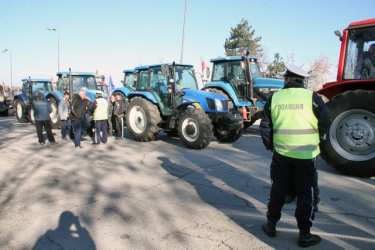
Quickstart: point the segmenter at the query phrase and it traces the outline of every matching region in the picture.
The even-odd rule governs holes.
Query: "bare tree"
[[[330,74],[330,69],[332,64],[327,56],[323,55],[322,55],[313,62],[310,62],[310,69],[308,72],[310,76],[309,77],[307,88],[315,91],[321,88],[326,81],[327,83],[327,78]]]

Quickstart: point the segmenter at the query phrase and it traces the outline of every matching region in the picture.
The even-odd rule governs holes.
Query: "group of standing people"
[[[89,134],[93,139],[92,145],[106,144],[108,140],[108,136],[112,136],[114,131],[115,138],[120,139],[124,137],[123,131],[126,108],[126,98],[123,100],[121,93],[113,93],[108,101],[104,98],[100,92],[97,93],[93,102],[88,99],[86,95],[86,91],[82,90],[70,100],[69,92],[65,92],[63,97],[60,101],[58,108],[58,112],[61,122],[61,134],[62,140],[67,140],[72,139],[76,148],[82,148],[81,141],[82,136]],[[36,122],[37,132],[39,142],[42,147],[45,143],[43,136],[43,126],[47,134],[47,137],[52,145],[59,144],[55,140],[51,127],[51,123],[49,115],[52,111],[51,104],[45,100],[43,93],[39,93],[37,100],[32,103],[32,108]]]

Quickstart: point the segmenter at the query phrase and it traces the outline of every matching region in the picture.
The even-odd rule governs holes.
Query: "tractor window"
[[[137,89],[136,88],[136,80],[137,74],[131,73],[125,73],[124,78],[124,84],[123,82],[124,87],[128,87],[133,90]]]
[[[347,46],[345,62],[344,75],[344,79],[364,79],[375,78],[375,32],[374,28],[361,29],[357,30],[349,30],[348,42]]]
[[[32,95],[33,95],[32,99],[35,100],[36,100],[39,93],[48,93],[53,92],[51,83],[49,82],[33,82],[32,87]]]
[[[179,91],[186,88],[191,89],[198,89],[197,81],[196,80],[194,70],[193,68],[181,67],[177,67],[176,70],[175,81],[176,79],[176,90]]]
[[[212,77],[212,81],[221,81],[225,80],[224,78],[225,74],[224,69],[225,71],[225,63],[218,63],[214,64],[213,74]]]
[[[139,72],[138,80],[137,82],[137,86],[136,90],[140,91],[144,91],[148,89],[148,83],[149,75],[148,71],[143,71]]]

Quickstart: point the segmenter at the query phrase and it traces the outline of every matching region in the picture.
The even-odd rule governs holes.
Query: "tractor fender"
[[[62,98],[64,97],[62,93],[58,91],[53,91],[55,92],[49,93],[45,96],[45,99],[50,99],[51,97],[53,98],[59,103]]]
[[[222,81],[214,81],[216,82],[211,82],[206,84],[204,88],[204,90],[211,88],[215,88],[220,90],[227,94],[229,98],[230,99],[231,99],[236,107],[240,106],[240,104],[237,96],[233,88],[230,84],[230,83]]]
[[[118,92],[120,92],[127,97],[128,97],[129,93],[133,92],[132,90],[127,87],[120,87],[115,89],[114,88],[113,93]]]
[[[150,101],[156,105],[158,104],[158,102],[154,95],[150,92],[143,92],[139,91],[137,92],[130,92],[127,97],[129,100],[129,101],[133,98],[138,96],[139,97],[145,98],[146,99]]]

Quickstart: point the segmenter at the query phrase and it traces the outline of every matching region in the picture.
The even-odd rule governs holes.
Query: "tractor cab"
[[[123,70],[124,75],[123,86],[128,88],[132,91],[135,91],[136,87],[137,79],[137,71],[133,69],[125,69],[127,70]]]
[[[149,91],[157,101],[163,115],[170,115],[175,107],[182,103],[183,90],[188,89],[198,90],[197,82],[195,76],[193,65],[177,64],[172,68],[172,64],[167,64],[163,65],[159,64],[160,65],[141,66],[135,68],[137,76],[137,81],[135,81],[135,91]]]
[[[22,92],[25,96],[28,103],[32,103],[31,102],[36,100],[39,93],[42,92],[45,96],[49,93],[53,92],[53,90],[51,82],[49,79],[37,79],[25,78],[23,79],[22,80]]]
[[[103,97],[104,98],[108,98],[108,94],[103,93],[99,88],[96,81],[94,73],[86,72],[57,72],[58,79],[56,85],[57,83],[57,89],[62,93],[69,91],[70,87],[70,78],[72,82],[72,91],[71,96],[78,94],[81,89],[86,91],[87,96],[92,102],[97,92],[101,92]]]

